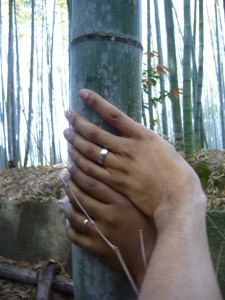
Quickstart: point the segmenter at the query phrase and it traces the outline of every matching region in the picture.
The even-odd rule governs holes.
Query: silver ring
[[[104,148],[102,148],[99,155],[97,162],[100,164],[103,164],[105,158],[108,152],[108,150]]]
[[[87,223],[90,221],[86,218],[85,218],[82,224],[81,230],[80,230],[82,234],[85,233],[85,229],[87,225]]]

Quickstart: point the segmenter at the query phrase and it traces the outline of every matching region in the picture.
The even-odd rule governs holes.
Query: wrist
[[[182,228],[182,225],[188,225],[197,220],[204,220],[206,212],[207,204],[207,200],[205,195],[201,187],[202,186],[197,186],[191,190],[180,193],[176,195],[172,198],[157,207],[154,214],[154,219],[157,231],[158,234],[165,230],[170,230],[173,228],[177,230],[179,227]]]

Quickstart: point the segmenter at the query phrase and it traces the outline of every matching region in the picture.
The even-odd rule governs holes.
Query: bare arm
[[[169,218],[158,226],[158,236],[155,247],[148,266],[138,300],[144,300],[148,299],[155,300],[159,300],[163,299],[172,300],[196,300],[217,300],[222,299],[218,286],[209,251],[207,236],[206,232],[205,215],[206,199],[200,189],[199,194],[195,194],[194,198],[190,199],[186,199],[188,204],[183,210],[179,210],[169,213]],[[185,195],[180,196],[185,197]]]
[[[109,123],[121,131],[124,136],[118,137],[113,135],[92,124],[80,115],[71,111],[66,113],[69,122],[76,128],[77,133],[69,129],[64,132],[66,138],[76,151],[71,157],[74,163],[71,173],[73,180],[89,195],[92,191],[94,178],[124,195],[143,213],[154,220],[156,226],[157,236],[156,244],[151,257],[138,299],[145,300],[177,299],[186,300],[222,300],[215,276],[210,256],[207,238],[205,221],[206,207],[206,199],[203,193],[198,177],[191,167],[177,154],[173,147],[152,131],[133,121],[94,92],[87,90],[81,90],[80,95],[85,103]],[[110,151],[105,158],[103,167],[96,164],[101,148],[106,148]]]

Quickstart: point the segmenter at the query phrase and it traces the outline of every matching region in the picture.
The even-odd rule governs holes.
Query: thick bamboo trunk
[[[72,6],[71,21],[71,50],[70,55],[71,71],[70,106],[84,115],[93,122],[110,131],[119,134],[106,124],[101,118],[85,107],[78,97],[78,91],[82,88],[89,88],[99,93],[105,98],[137,121],[141,121],[141,101],[142,47],[140,42],[141,38],[141,0],[136,1],[104,0],[89,1],[87,0],[75,0],[70,2]],[[73,245],[73,271],[76,296],[77,300],[86,299],[108,299],[112,300],[132,299],[136,298],[129,283],[125,277],[104,265],[96,258]]]

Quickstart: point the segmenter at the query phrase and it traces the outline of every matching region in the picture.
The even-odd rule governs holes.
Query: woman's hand
[[[89,196],[85,193],[70,179],[66,187],[65,187],[68,197],[64,199],[64,210],[67,221],[67,229],[68,235],[71,241],[88,251],[98,256],[106,263],[115,269],[122,271],[123,270],[114,252],[110,247],[100,236],[90,221],[86,225],[82,233],[82,226],[86,217],[79,207],[76,198],[88,214],[95,223],[98,228],[111,243],[118,247],[127,266],[136,283],[140,288],[145,272],[145,266],[142,252],[140,236],[140,230],[142,230],[147,264],[153,250],[156,237],[155,227],[153,222],[139,211],[126,197],[120,194],[104,184],[96,180],[92,180],[93,196]]]
[[[157,227],[160,224],[162,219],[169,219],[174,212],[174,208],[177,211],[196,199],[200,198],[195,196],[203,193],[202,192],[199,180],[192,168],[180,157],[172,146],[157,134],[132,120],[111,104],[102,98],[97,94],[89,90],[80,90],[80,97],[91,109],[97,113],[107,122],[116,128],[122,133],[122,137],[111,134],[98,127],[87,120],[78,113],[71,111],[66,112],[66,116],[71,125],[76,129],[76,132],[71,129],[66,129],[64,132],[65,137],[72,146],[69,151],[71,157],[74,163],[70,168],[70,172],[74,181],[87,193],[93,195],[95,189],[94,180],[98,180],[124,195],[142,212],[148,216],[154,218]],[[104,160],[104,166],[97,164],[100,152],[103,147],[109,150]],[[205,197],[200,197],[203,201],[205,204]]]

